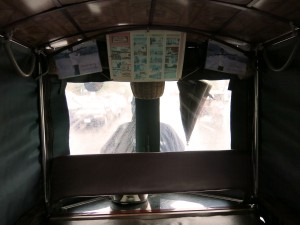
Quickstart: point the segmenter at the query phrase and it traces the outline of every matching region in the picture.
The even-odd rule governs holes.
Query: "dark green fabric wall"
[[[46,130],[46,134],[47,144],[49,159],[59,156],[65,155],[69,155],[69,117],[66,97],[65,94],[66,82],[58,79],[57,75],[46,75],[43,80],[45,96],[45,110]]]
[[[261,63],[260,80],[260,150],[259,196],[266,216],[272,224],[299,224],[300,218],[300,206],[299,202],[300,198],[300,64],[300,51],[292,63],[284,72],[274,72],[267,68],[266,64]],[[269,52],[272,62],[278,67],[283,64],[287,58],[292,45],[285,45],[287,46],[278,47]]]
[[[7,58],[2,46],[0,46],[0,139],[0,225],[10,225],[15,224],[19,217],[36,205],[42,195],[41,175],[40,154],[39,118],[38,97],[38,83],[35,79],[18,77]],[[23,62],[23,66],[28,63],[25,50],[19,48],[14,50],[18,58]]]

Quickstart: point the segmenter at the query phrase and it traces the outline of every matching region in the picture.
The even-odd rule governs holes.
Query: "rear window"
[[[111,153],[134,152],[135,138],[135,119],[134,100],[129,82],[105,82],[103,83],[67,83],[66,94],[69,111],[70,123],[70,137],[69,142],[71,154],[92,154]],[[181,121],[179,93],[177,82],[166,82],[164,94],[160,99],[160,121],[161,139],[170,139],[166,143],[171,143],[164,149],[170,149],[175,148],[181,151],[210,150],[225,150],[230,149],[230,106],[231,92],[227,90],[228,84],[227,80],[220,81],[204,81],[211,85],[210,93],[205,97],[203,105],[201,109],[197,114],[197,119],[193,128],[191,136],[188,140]]]

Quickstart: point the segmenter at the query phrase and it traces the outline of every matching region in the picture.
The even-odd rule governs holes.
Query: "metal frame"
[[[259,176],[259,79],[258,56],[258,52],[256,49],[256,56],[257,60],[256,65],[256,72],[254,78],[254,131],[253,150],[253,163],[254,181],[254,197],[256,200],[258,196]]]
[[[46,204],[47,210],[49,206],[50,195],[49,186],[48,167],[48,155],[46,141],[46,130],[45,111],[44,96],[44,92],[43,77],[39,77],[39,96],[40,116],[40,121],[41,125],[40,130],[41,139],[42,153],[42,162],[43,178],[44,198]]]

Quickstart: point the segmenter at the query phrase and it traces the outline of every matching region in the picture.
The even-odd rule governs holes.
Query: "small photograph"
[[[145,71],[146,69],[146,64],[134,64],[134,71],[137,72]]]
[[[119,51],[122,53],[130,53],[130,48],[126,47],[119,47]]]
[[[169,46],[179,46],[180,40],[180,38],[178,37],[167,37],[166,40],[166,45]]]
[[[141,58],[140,56],[140,63],[146,64],[147,62],[147,57],[142,56]]]
[[[131,77],[131,71],[123,71],[122,73],[122,77]]]
[[[162,65],[160,64],[150,64],[150,68],[151,72],[157,72],[162,70]]]
[[[147,62],[147,57],[145,56],[139,56],[135,55],[134,58],[134,63],[137,64],[135,63],[140,64],[146,64]]]
[[[176,69],[170,68],[165,68],[164,74],[164,78],[167,79],[175,79],[177,74],[176,73]]]
[[[118,77],[122,76],[122,71],[120,70],[113,70],[113,75]]]
[[[161,36],[154,36],[150,37],[150,46],[153,47],[162,47],[163,45],[163,36],[159,35]]]
[[[122,61],[120,60],[113,60],[112,63],[112,69],[115,70],[120,70],[122,65]]]
[[[131,66],[130,61],[122,61],[121,66],[121,70],[124,71],[130,71]]]
[[[165,61],[165,68],[177,68],[177,56],[166,56]]]
[[[157,73],[150,74],[149,77],[150,78],[154,80],[161,80],[162,78],[162,73],[161,72],[157,72]]]
[[[163,62],[163,58],[162,57],[150,56],[150,63],[162,63]]]
[[[145,45],[136,45],[134,48],[134,55],[141,56],[147,56],[147,46]]]
[[[139,45],[146,45],[147,43],[147,37],[145,36],[135,36],[133,39],[133,44],[134,46]]]
[[[139,72],[135,72],[134,75],[134,79],[136,80],[140,80],[142,78]]]
[[[121,50],[119,46],[112,46],[111,48],[111,52],[116,52],[117,53],[121,52]]]
[[[122,59],[121,55],[117,52],[112,52],[111,59],[113,61],[117,61]]]
[[[134,80],[144,80],[147,75],[145,71],[142,71],[138,72],[134,72]]]
[[[140,57],[136,55],[134,57],[134,64],[140,64],[141,62],[140,61]]]
[[[112,36],[111,39],[112,44],[125,44],[129,43],[129,36],[121,35],[123,36],[115,35],[117,36]]]
[[[178,56],[179,50],[179,48],[177,47],[166,47],[166,55],[174,55]]]
[[[112,60],[131,59],[130,58],[131,56],[130,49],[126,47],[112,47],[111,54]]]
[[[130,60],[131,58],[131,53],[129,52],[122,52],[124,53],[120,53],[121,58],[124,60]]]
[[[165,64],[165,71],[175,70],[176,72],[177,68],[177,64]]]
[[[150,55],[153,56],[162,56],[163,55],[163,51],[162,48],[151,48],[150,51]]]

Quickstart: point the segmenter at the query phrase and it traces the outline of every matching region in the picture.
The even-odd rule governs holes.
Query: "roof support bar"
[[[40,132],[42,148],[41,150],[42,158],[42,163],[43,179],[44,199],[46,206],[48,212],[50,194],[49,191],[50,191],[49,186],[48,167],[48,154],[46,142],[46,130],[45,113],[44,92],[43,77],[39,77],[39,101],[40,113],[40,117],[41,127]]]
[[[156,0],[151,0],[151,4],[149,16],[149,22],[148,23],[150,27],[153,23],[154,14],[156,6]]]
[[[240,43],[250,44],[249,43],[243,40],[238,39],[234,37],[228,36],[222,36],[216,35],[216,34],[209,31],[201,30],[190,28],[175,26],[171,26],[155,25],[149,26],[148,24],[145,24],[141,25],[128,25],[113,27],[102,29],[90,30],[85,32],[86,34],[90,33],[94,33],[97,32],[97,34],[89,37],[89,38],[84,39],[72,44],[61,48],[49,54],[51,55],[55,55],[71,47],[89,40],[99,37],[99,36],[115,32],[129,31],[134,30],[156,29],[159,30],[168,30],[184,32],[195,34],[202,35],[220,42],[228,45],[246,54],[247,53],[243,50],[229,43],[225,43],[222,39],[229,39],[233,41],[237,41]],[[81,34],[77,33],[76,34],[69,36],[64,37],[51,41],[54,42],[79,35]]]
[[[253,149],[253,153],[252,157],[253,165],[254,185],[254,198],[256,199],[258,198],[258,194],[259,168],[259,70],[258,65],[259,63],[257,59],[256,66],[256,72],[254,78],[254,132]],[[256,57],[258,60],[257,53],[257,49],[256,52]]]

